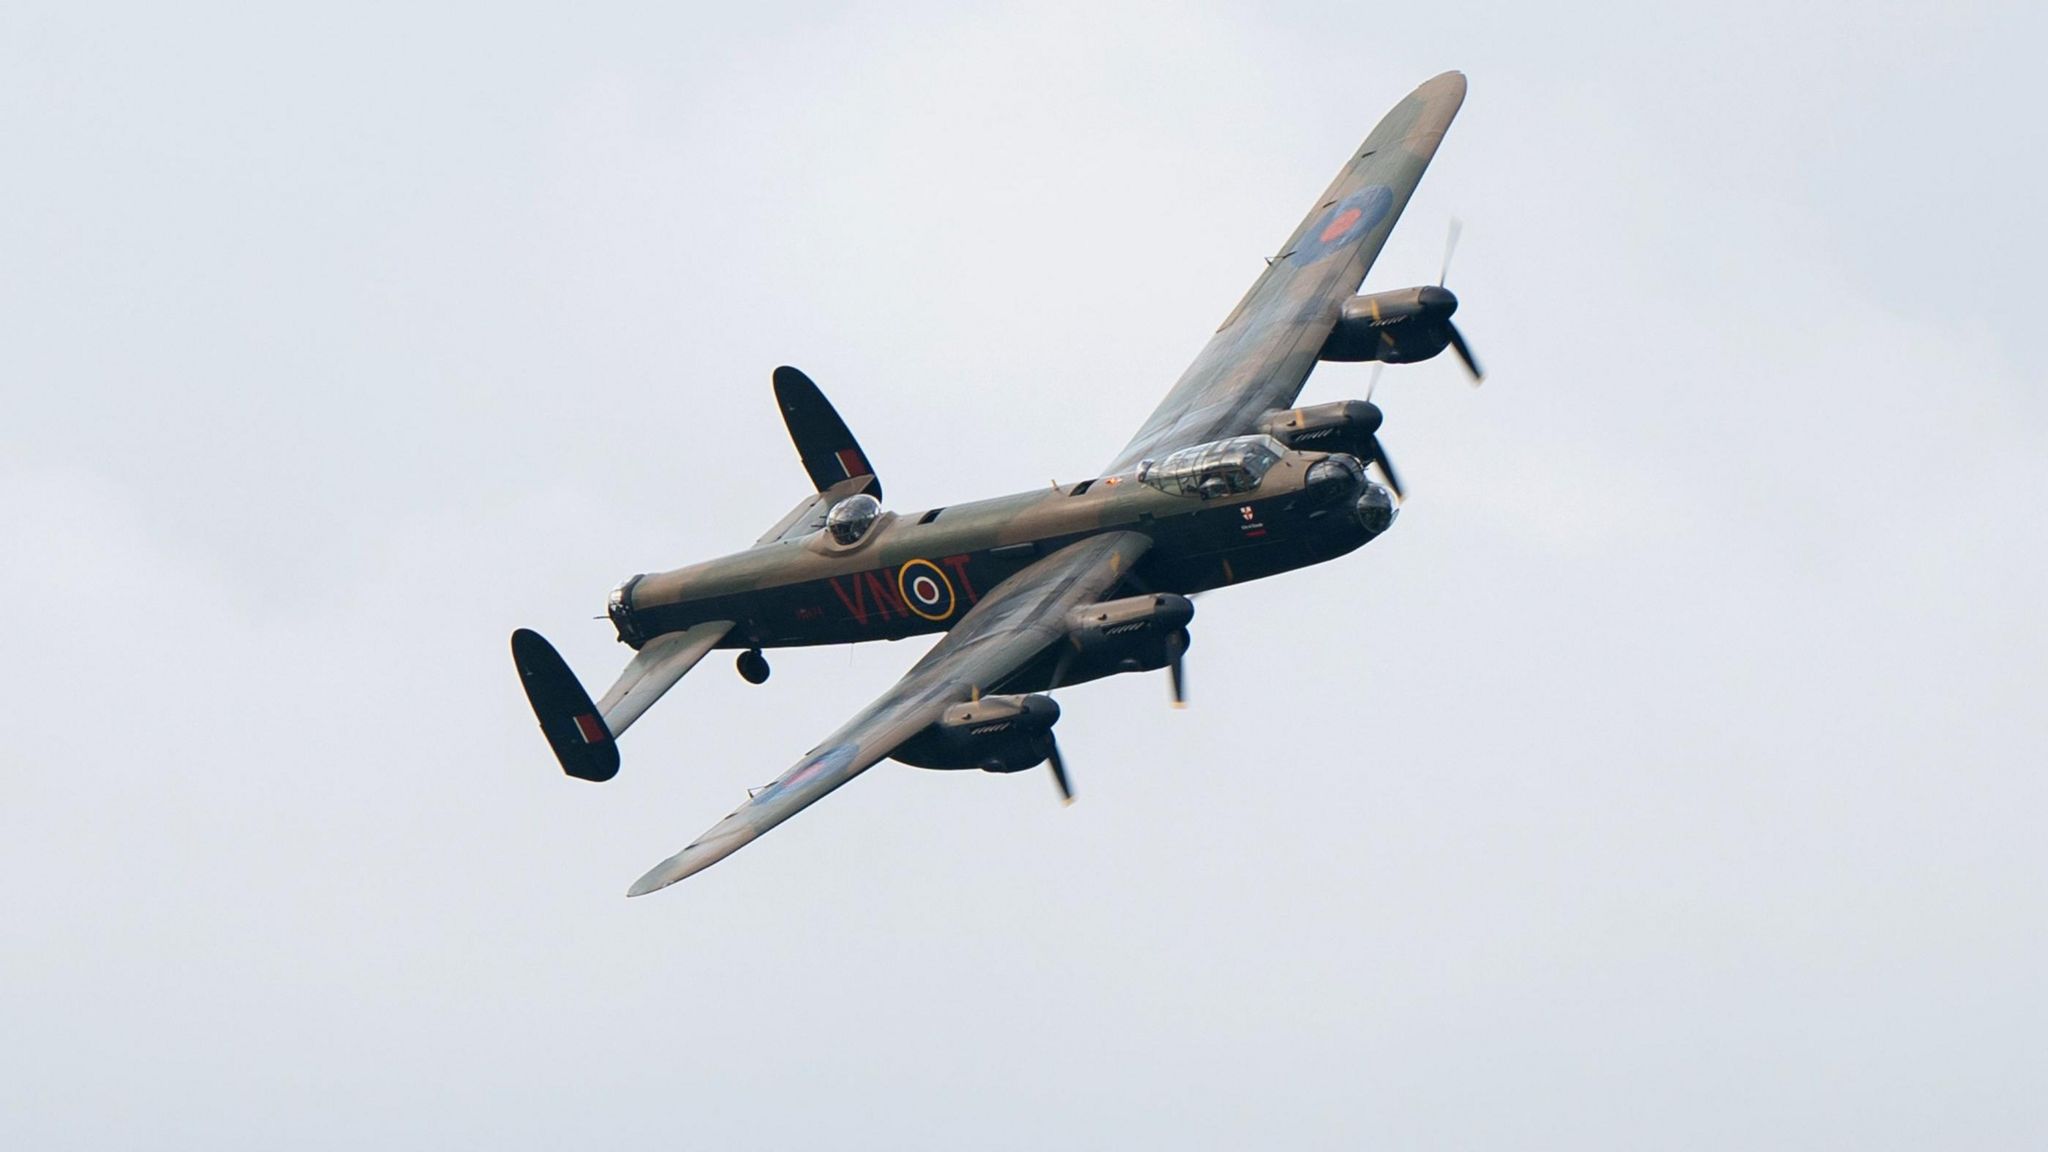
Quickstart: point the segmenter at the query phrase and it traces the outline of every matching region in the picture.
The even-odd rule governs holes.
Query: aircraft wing
[[[1111,532],[1076,542],[1033,563],[996,586],[891,689],[806,755],[797,765],[752,795],[747,803],[638,880],[627,894],[637,896],[656,891],[718,862],[883,759],[904,742],[940,719],[946,708],[993,690],[1066,634],[1063,619],[1071,609],[1103,599],[1150,546],[1149,538],[1133,532]]]
[[[1442,74],[1418,87],[1380,122],[1146,423],[1103,474],[1113,473],[1179,448],[1252,432],[1265,412],[1292,406],[1337,321],[1342,303],[1355,293],[1409,199],[1465,96],[1466,79],[1456,71]]]

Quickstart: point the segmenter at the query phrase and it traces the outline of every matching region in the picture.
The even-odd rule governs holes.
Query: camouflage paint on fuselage
[[[1009,772],[1048,759],[1063,794],[1071,794],[1050,735],[1059,708],[1050,699],[1002,694],[1044,692],[1104,676],[1169,667],[1178,698],[1192,607],[1176,596],[1330,560],[1367,542],[1393,522],[1399,486],[1376,437],[1382,414],[1363,401],[1293,407],[1308,376],[1321,359],[1414,362],[1453,347],[1476,378],[1480,370],[1449,318],[1457,302],[1442,286],[1355,296],[1461,105],[1466,80],[1452,71],[1420,85],[1381,119],[1151,415],[1096,480],[900,517],[879,511],[880,479],[843,422],[810,380],[787,366],[773,376],[778,405],[816,490],[742,554],[629,581],[614,592],[610,615],[624,640],[639,650],[602,704],[594,704],[554,649],[533,632],[514,633],[513,654],[529,699],[565,771],[592,780],[617,770],[611,717],[630,720],[690,669],[710,644],[745,648],[850,642],[947,632],[893,687],[816,745],[799,763],[634,884],[628,895],[651,893],[714,864],[890,756],[918,766]],[[982,728],[991,699],[1031,726]],[[738,671],[758,683],[766,665],[751,652]],[[1376,462],[1388,486],[1368,481],[1365,460]]]
[[[707,620],[736,621],[722,648],[787,647],[902,638],[945,631],[991,589],[1038,558],[1085,537],[1112,530],[1138,531],[1154,540],[1133,581],[1146,590],[1187,594],[1318,563],[1360,547],[1370,536],[1347,506],[1319,504],[1305,486],[1308,469],[1328,454],[1287,451],[1253,491],[1210,498],[1161,491],[1128,474],[904,515],[885,512],[856,544],[841,547],[823,531],[675,570],[635,578],[628,587],[631,629],[621,628],[622,638],[633,644]]]

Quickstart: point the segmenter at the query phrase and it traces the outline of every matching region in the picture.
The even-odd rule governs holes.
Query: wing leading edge
[[[1063,617],[1071,610],[1106,596],[1150,546],[1149,538],[1133,532],[1112,532],[1079,541],[1032,564],[995,587],[891,689],[830,736],[802,760],[681,851],[650,870],[627,893],[633,897],[659,890],[715,864],[888,756],[898,746],[938,720],[948,707],[995,689],[1064,635]]]
[[[1465,76],[1452,70],[1427,81],[1391,110],[1371,133],[1170,392],[1104,474],[1113,473],[1179,448],[1253,431],[1263,414],[1293,404],[1338,319],[1343,301],[1356,292],[1418,184],[1466,93]]]

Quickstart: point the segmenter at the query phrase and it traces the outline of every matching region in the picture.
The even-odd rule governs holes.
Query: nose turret
[[[1359,458],[1348,453],[1336,452],[1311,465],[1305,477],[1305,484],[1312,498],[1322,507],[1355,498],[1362,485],[1367,484],[1364,464]]]
[[[1355,515],[1366,532],[1368,541],[1382,533],[1390,527],[1398,513],[1393,495],[1386,487],[1367,481],[1354,506]]]

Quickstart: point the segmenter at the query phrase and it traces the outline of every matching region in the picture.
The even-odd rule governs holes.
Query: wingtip
[[[717,860],[690,855],[690,850],[686,849],[683,853],[664,861],[640,877],[629,889],[626,895],[630,898],[647,895],[666,888],[702,870]]]
[[[759,830],[735,821],[733,816],[685,848],[648,871],[627,892],[628,897],[642,896],[663,889],[704,870],[726,858],[755,839]]]
[[[628,898],[644,896],[671,886],[707,865],[695,862],[681,863],[687,852],[683,853],[662,862],[636,880],[627,893]]]
[[[1468,85],[1466,75],[1461,71],[1453,69],[1443,72],[1419,85],[1413,95],[1424,99],[1437,98],[1456,98],[1460,103],[1466,94]]]

